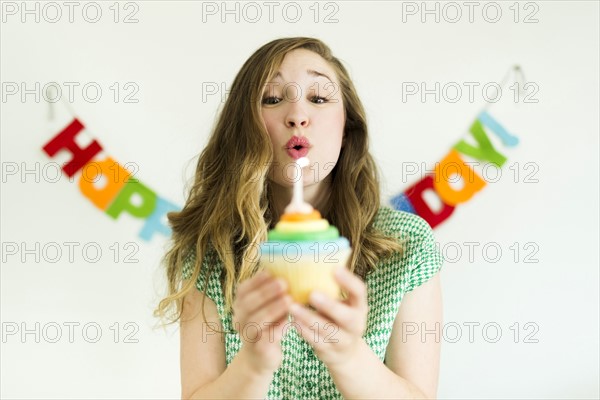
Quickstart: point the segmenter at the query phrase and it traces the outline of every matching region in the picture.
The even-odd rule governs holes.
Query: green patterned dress
[[[369,312],[364,340],[383,363],[393,324],[404,294],[427,281],[441,268],[443,260],[435,244],[432,230],[426,221],[417,215],[383,206],[379,210],[374,225],[379,229],[393,237],[407,240],[404,255],[397,254],[380,263],[377,270],[368,275],[367,280]],[[301,337],[295,329],[289,329],[282,340],[283,362],[275,372],[267,394],[267,399],[342,399],[341,395],[337,389],[325,365],[317,358],[309,344]],[[225,332],[234,332],[231,315],[225,313],[225,302],[219,278],[215,273],[211,274],[207,289],[204,288],[205,276],[204,264],[196,285],[199,290],[205,293],[216,305]],[[242,344],[238,333],[227,333],[225,345],[227,366],[231,363]],[[188,279],[195,261],[193,251],[184,264],[183,276]],[[218,273],[223,268],[215,257],[205,257],[205,263],[210,262],[216,263]]]

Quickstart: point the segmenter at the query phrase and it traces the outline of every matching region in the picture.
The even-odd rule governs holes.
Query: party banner
[[[505,147],[515,147],[519,142],[518,138],[512,135],[486,111],[482,111],[471,125],[469,132],[473,140],[473,145],[463,139],[459,140],[442,160],[436,163],[433,174],[427,174],[420,180],[400,194],[393,197],[390,202],[397,209],[417,214],[424,219],[434,228],[449,217],[454,211],[457,205],[467,202],[479,191],[486,186],[486,181],[476,172],[474,165],[480,166],[481,162],[486,163],[482,169],[491,164],[500,169],[508,159],[492,144],[490,133],[494,134]],[[425,196],[426,192],[432,192],[443,205],[437,210],[433,210],[426,201]],[[476,162],[464,160],[466,156],[479,161]],[[460,188],[453,187],[452,183],[462,183]]]
[[[61,150],[65,150],[71,153],[72,157],[62,168],[63,172],[71,178],[80,173],[78,182],[81,193],[99,209],[113,219],[117,219],[124,213],[143,220],[144,224],[139,234],[140,238],[146,241],[150,241],[156,232],[168,237],[171,233],[170,227],[166,223],[166,213],[181,208],[159,196],[147,186],[134,177],[129,170],[109,156],[101,160],[94,159],[103,149],[99,142],[95,138],[86,148],[81,148],[76,142],[76,138],[86,127],[75,117],[69,124],[43,147],[43,151],[52,158]]]
[[[507,131],[487,110],[489,104],[472,123],[469,130],[469,137],[458,141],[441,161],[436,163],[432,173],[424,174],[421,179],[403,192],[391,198],[390,203],[396,209],[416,214],[425,219],[433,229],[451,216],[458,205],[468,201],[488,183],[477,170],[482,171],[480,164],[484,163],[483,170],[491,165],[496,168],[501,168],[508,158],[499,150],[499,145],[507,148],[514,147],[519,143],[519,139]],[[73,177],[80,172],[79,187],[82,194],[100,210],[115,220],[124,213],[144,221],[139,237],[145,241],[150,241],[156,232],[169,238],[171,230],[167,223],[166,214],[171,211],[181,210],[178,206],[157,195],[154,191],[134,177],[128,169],[108,156],[100,160],[94,158],[104,149],[95,138],[85,149],[79,146],[75,139],[86,127],[74,116],[72,121],[42,148],[49,157],[54,157],[61,149],[71,153],[72,159],[62,167],[64,172],[68,177]],[[505,77],[501,86],[505,85],[510,73],[514,72],[525,82],[523,74],[519,66],[514,66]],[[427,200],[427,195],[433,195],[442,207],[433,207]]]

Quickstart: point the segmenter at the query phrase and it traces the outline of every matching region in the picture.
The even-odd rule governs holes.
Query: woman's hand
[[[314,307],[317,313],[297,303],[292,304],[290,310],[300,334],[313,348],[318,358],[328,366],[340,364],[352,357],[366,329],[368,311],[367,296],[367,289],[365,283],[346,268],[339,268],[335,274],[336,280],[344,291],[348,294],[348,298],[344,300],[335,300],[324,294],[313,291],[310,297],[310,305]]]
[[[280,366],[282,359],[281,341],[284,327],[288,322],[289,307],[292,303],[291,297],[286,294],[287,288],[286,282],[281,279],[276,279],[266,272],[262,271],[239,285],[233,305],[233,327],[238,332],[243,343],[241,351],[246,352],[254,372],[273,372]]]

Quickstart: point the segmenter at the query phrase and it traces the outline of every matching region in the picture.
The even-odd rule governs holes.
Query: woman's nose
[[[300,127],[305,127],[308,125],[308,121],[306,118],[298,117],[289,117],[286,121],[286,123],[287,127],[291,128]]]
[[[307,114],[303,111],[299,104],[292,104],[285,118],[285,122],[286,126],[290,128],[307,127],[309,123],[309,119]]]

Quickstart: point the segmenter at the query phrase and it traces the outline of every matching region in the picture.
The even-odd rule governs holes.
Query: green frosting
[[[337,239],[339,238],[339,232],[337,228],[333,226],[329,226],[327,230],[322,231],[308,232],[280,232],[276,230],[270,230],[268,233],[268,240],[271,241],[298,242],[301,241],[319,241]]]

